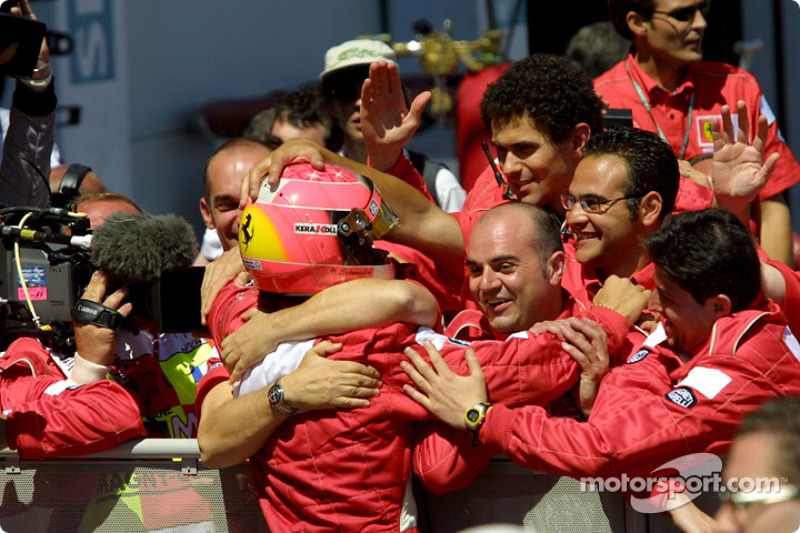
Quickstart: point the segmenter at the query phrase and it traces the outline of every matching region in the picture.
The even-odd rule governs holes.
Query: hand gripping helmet
[[[239,232],[239,245],[243,262],[260,291],[290,295],[313,295],[327,287],[353,279],[370,277],[394,279],[394,270],[385,253],[372,247],[372,240],[384,236],[397,222],[397,215],[383,202],[378,190],[371,181],[343,167],[327,165],[325,171],[317,171],[305,162],[285,167],[280,183],[275,187],[270,187],[265,180],[256,202],[248,205],[243,212]]]

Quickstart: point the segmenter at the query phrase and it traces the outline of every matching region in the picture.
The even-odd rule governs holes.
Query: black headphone
[[[85,177],[93,169],[82,164],[74,163],[69,166],[59,185],[58,190],[51,195],[51,207],[69,207],[72,202],[78,197],[80,186]]]

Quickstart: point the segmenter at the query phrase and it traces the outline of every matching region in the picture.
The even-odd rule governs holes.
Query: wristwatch
[[[284,402],[284,390],[278,379],[270,388],[268,392],[268,399],[271,406],[275,411],[286,414],[292,414],[296,410]]]
[[[477,443],[477,434],[484,422],[486,414],[491,405],[490,403],[484,402],[480,402],[467,409],[464,415],[466,427],[475,434],[475,439]]]

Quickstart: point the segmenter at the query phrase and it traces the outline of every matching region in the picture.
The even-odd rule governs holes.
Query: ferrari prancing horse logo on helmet
[[[248,213],[245,218],[244,224],[241,228],[240,232],[243,237],[242,243],[244,247],[246,251],[250,242],[254,236],[254,229],[251,233],[250,227],[252,220],[252,214]]]

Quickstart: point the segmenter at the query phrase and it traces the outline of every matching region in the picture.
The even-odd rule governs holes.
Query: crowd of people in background
[[[419,129],[431,92],[412,95],[403,84],[394,50],[384,41],[357,38],[328,48],[318,80],[287,92],[277,104],[256,114],[241,136],[225,140],[206,160],[199,209],[207,229],[198,247],[193,238],[150,276],[124,269],[94,271],[74,306],[71,349],[58,351],[43,336],[24,334],[5,344],[0,359],[0,443],[27,459],[47,459],[98,452],[138,437],[197,439],[202,462],[214,469],[250,462],[249,480],[222,475],[226,498],[239,502],[255,496],[270,531],[425,531],[414,483],[437,495],[471,486],[499,451],[522,467],[577,479],[645,478],[686,457],[727,456],[723,479],[777,478],[770,490],[725,490],[715,518],[693,503],[698,491],[672,477],[623,496],[637,512],[668,514],[681,531],[797,531],[800,526],[800,404],[800,275],[796,270],[786,190],[800,181],[800,169],[754,76],[736,66],[702,60],[708,0],[608,0],[610,20],[579,31],[564,57],[538,53],[467,76],[457,94],[458,169],[406,148]],[[1,115],[0,205],[82,212],[94,241],[149,216],[132,199],[110,191],[87,164],[63,164],[55,142],[56,74],[44,39],[32,74],[17,80],[7,120]],[[185,275],[193,265],[205,267],[199,312],[203,330],[165,333],[131,303],[132,284],[177,272]],[[192,516],[192,531],[214,531],[208,504],[189,489],[175,506]],[[163,530],[184,524],[142,505],[142,527]],[[86,512],[101,504],[90,486],[80,488]],[[630,109],[630,125],[611,124],[608,112]],[[27,1],[21,0],[11,15],[36,19]],[[6,62],[16,51],[10,44],[0,55]],[[248,529],[231,515],[229,529]]]

